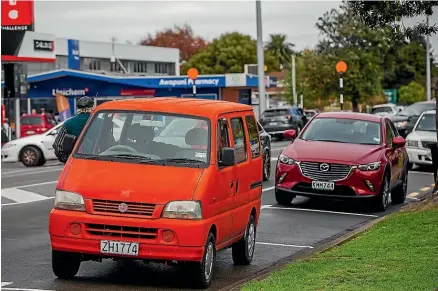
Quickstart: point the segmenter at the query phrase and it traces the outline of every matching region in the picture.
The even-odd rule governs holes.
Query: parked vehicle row
[[[274,137],[281,139],[283,138],[283,134],[286,130],[293,129],[300,132],[307,122],[307,118],[302,109],[297,106],[292,106],[290,107],[272,108],[265,110],[260,119],[261,124],[268,134]]]

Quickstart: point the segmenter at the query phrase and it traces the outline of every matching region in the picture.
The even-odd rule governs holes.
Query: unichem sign
[[[85,89],[81,89],[77,90],[69,88],[70,89],[52,89],[52,95],[55,96],[58,94],[68,97],[71,96],[77,97],[75,96],[82,96],[86,95],[86,91]]]
[[[186,79],[160,79],[159,84],[159,86],[169,86],[173,87],[178,86],[191,86],[195,84],[196,85],[206,85],[215,86],[217,87],[221,79],[217,78],[208,78],[198,79],[194,81],[188,78],[184,78]]]

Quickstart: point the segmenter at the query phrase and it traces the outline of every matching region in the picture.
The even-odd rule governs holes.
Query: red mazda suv
[[[393,204],[402,204],[406,198],[408,178],[408,157],[405,146],[405,141],[399,134],[394,125],[388,118],[369,114],[342,112],[317,113],[296,138],[296,130],[289,130],[285,132],[284,137],[293,140],[282,152],[277,161],[275,181],[275,194],[277,202],[282,205],[289,205],[296,196],[350,198],[370,198],[377,211],[385,211],[389,203],[390,196]]]

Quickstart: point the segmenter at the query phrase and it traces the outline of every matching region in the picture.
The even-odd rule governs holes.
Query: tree
[[[283,34],[270,34],[270,40],[267,44],[265,49],[274,57],[275,57],[279,64],[284,68],[289,67],[290,69],[291,55],[294,53],[293,48],[295,45],[286,41],[287,36]]]
[[[257,63],[257,50],[256,41],[251,38],[251,36],[238,33],[239,32],[225,33],[212,41],[207,48],[195,55],[187,62],[183,65],[182,74],[185,74],[189,68],[196,67],[200,74],[215,74],[238,73],[243,73],[245,64],[253,64]],[[279,65],[278,64],[273,56],[266,52],[265,53],[265,64],[268,68],[268,71],[273,71],[278,70]]]
[[[409,105],[410,104],[421,101],[425,101],[426,99],[426,92],[425,87],[416,82],[412,81],[408,85],[400,87],[399,92],[399,99],[400,103]]]
[[[140,45],[156,46],[160,47],[177,48],[180,50],[180,57],[181,61],[188,61],[191,57],[207,47],[207,42],[201,37],[195,36],[191,27],[188,24],[181,26],[176,25],[172,28],[168,28],[157,32],[154,36],[150,34],[144,39],[140,43]]]

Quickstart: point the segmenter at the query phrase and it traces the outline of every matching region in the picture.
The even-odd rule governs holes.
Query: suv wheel
[[[393,204],[401,204],[405,202],[407,194],[408,178],[408,172],[406,169],[403,174],[402,181],[402,183],[393,190],[391,194],[391,199]]]
[[[385,211],[387,207],[389,202],[390,192],[390,175],[387,171],[384,176],[380,190],[380,194],[376,197],[374,199],[374,205],[377,211]]]

